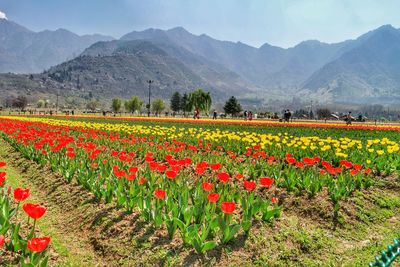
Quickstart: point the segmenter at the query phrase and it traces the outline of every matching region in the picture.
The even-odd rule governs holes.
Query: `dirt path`
[[[64,183],[61,177],[57,183],[49,183],[49,177],[55,178],[56,176],[48,171],[44,171],[39,167],[20,157],[19,153],[15,152],[6,142],[0,139],[0,161],[6,161],[8,165],[6,166],[7,176],[7,183],[13,187],[30,188],[31,194],[29,202],[44,204],[48,209],[44,217],[38,221],[38,227],[42,235],[51,236],[52,242],[49,265],[52,266],[106,266],[102,259],[95,253],[88,237],[84,231],[80,231],[78,226],[70,216],[70,209],[79,203],[77,200],[86,197],[87,193],[79,190],[73,186]],[[71,196],[70,203],[65,203],[61,198],[65,199]]]

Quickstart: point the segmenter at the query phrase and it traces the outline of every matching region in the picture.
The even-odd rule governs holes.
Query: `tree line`
[[[207,115],[211,108],[212,102],[212,98],[210,92],[206,92],[202,89],[198,89],[192,92],[182,94],[177,91],[172,94],[169,105],[170,109],[173,113],[173,115],[182,112],[184,116],[194,111],[197,112],[203,112]],[[142,110],[144,102],[136,95],[124,102],[119,98],[112,98],[111,108],[114,113],[119,113],[124,105],[124,107],[126,112],[134,113]],[[225,113],[234,116],[238,115],[242,111],[242,107],[236,98],[232,95],[225,104],[224,109]],[[166,106],[165,102],[161,99],[157,98],[151,104],[151,110],[155,115],[159,115],[165,110]],[[149,108],[146,104],[147,110]]]

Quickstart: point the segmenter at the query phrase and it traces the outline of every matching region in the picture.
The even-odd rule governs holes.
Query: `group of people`
[[[247,120],[251,121],[253,119],[253,115],[252,111],[249,111],[245,110],[243,114],[244,115],[244,119],[245,121]]]
[[[285,122],[289,122],[292,115],[289,109],[286,109],[284,112],[284,120]]]

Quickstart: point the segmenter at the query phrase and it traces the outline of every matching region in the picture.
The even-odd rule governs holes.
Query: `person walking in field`
[[[352,124],[352,120],[351,111],[349,111],[348,114],[347,113],[345,120],[346,118],[346,125],[351,125]]]
[[[288,109],[287,108],[284,112],[284,121],[289,123],[290,122],[291,114],[290,110]]]
[[[217,112],[215,109],[213,112],[213,119],[217,119]]]
[[[195,108],[194,117],[192,118],[196,119],[200,119],[199,114],[200,114],[200,110],[197,108],[196,110]]]
[[[243,116],[244,114],[244,119],[246,122],[248,115],[248,114],[247,110],[245,110]]]

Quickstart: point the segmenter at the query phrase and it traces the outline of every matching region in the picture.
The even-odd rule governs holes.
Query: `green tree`
[[[196,109],[194,110],[205,111],[207,114],[212,104],[212,99],[210,94],[209,92],[205,92],[201,89],[197,89],[197,90],[189,94],[188,99],[190,110]]]
[[[122,104],[122,103],[121,99],[117,98],[113,98],[112,101],[112,106],[111,104],[112,110],[116,113],[118,113],[120,111]]]
[[[143,103],[143,102],[139,97],[135,96],[134,96],[130,98],[132,99],[127,100],[124,104],[125,108],[125,110],[131,113],[135,113],[133,112],[137,111],[141,110]]]
[[[170,107],[172,111],[177,112],[181,109],[181,94],[179,92],[175,92],[172,96],[170,102]]]
[[[45,100],[41,99],[39,100],[38,100],[37,104],[37,108],[41,108],[45,107]]]
[[[180,101],[180,109],[184,112],[184,116],[186,116],[186,112],[190,112],[192,109],[192,108],[189,104],[188,96],[187,93],[184,93]]]
[[[242,111],[242,108],[240,104],[234,96],[231,96],[227,102],[225,103],[224,107],[223,107],[226,114],[231,114],[232,116],[232,117]]]
[[[152,110],[156,115],[157,117],[165,108],[165,104],[163,100],[161,99],[157,99],[153,101],[152,106]]]

